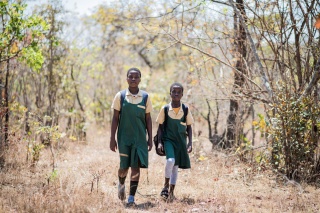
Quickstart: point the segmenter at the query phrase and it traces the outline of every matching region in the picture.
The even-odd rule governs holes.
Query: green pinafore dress
[[[146,128],[145,113],[146,105],[143,99],[139,104],[131,104],[125,98],[121,107],[121,111],[118,129],[117,136],[119,153],[120,155],[120,168],[125,169],[130,167],[135,168],[148,168],[148,148],[146,138]]]
[[[184,115],[181,119],[173,119],[168,116],[167,115],[167,119],[166,123],[163,137],[165,153],[166,153],[166,158],[174,158],[175,160],[175,165],[177,165],[182,169],[186,169],[191,168],[189,156],[187,151],[186,134],[186,123]]]

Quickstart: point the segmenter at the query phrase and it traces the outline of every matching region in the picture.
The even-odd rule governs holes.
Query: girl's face
[[[170,94],[173,102],[174,101],[180,101],[183,95],[183,91],[181,87],[177,86],[173,86],[171,91]]]
[[[127,78],[127,80],[129,87],[138,87],[139,84],[141,80],[140,73],[137,71],[133,70],[129,72]]]

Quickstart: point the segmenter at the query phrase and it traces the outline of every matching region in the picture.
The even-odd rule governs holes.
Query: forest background
[[[224,0],[135,1],[125,0],[104,2],[94,8],[91,14],[79,15],[66,9],[63,2],[58,0],[38,1],[5,0],[0,2],[0,89],[1,93],[0,114],[0,171],[1,211],[56,212],[152,211],[279,212],[317,212],[320,208],[318,203],[320,176],[319,137],[320,118],[318,81],[320,76],[320,2],[316,0],[285,0],[263,1]],[[119,158],[108,149],[110,122],[112,114],[111,103],[117,91],[127,88],[126,71],[131,67],[138,67],[143,72],[140,88],[149,92],[154,108],[152,115],[153,121],[162,106],[169,101],[169,86],[174,82],[180,82],[185,86],[183,100],[190,108],[196,121],[193,126],[194,150],[191,159],[195,169],[188,172],[180,171],[182,181],[180,197],[173,205],[163,202],[156,196],[161,186],[163,168],[156,163],[158,159],[154,152],[150,153],[151,166],[155,168],[144,173],[145,193],[140,195],[143,202],[134,209],[128,209],[116,199],[116,169]],[[154,121],[154,134],[157,125]]]

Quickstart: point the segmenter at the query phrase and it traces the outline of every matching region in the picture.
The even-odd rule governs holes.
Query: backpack
[[[120,109],[120,114],[121,112],[122,107],[126,94],[126,90],[121,90],[123,91],[120,91],[121,96],[120,99],[120,104],[121,108]],[[145,106],[146,106],[147,101],[148,97],[148,93],[142,90],[140,90],[142,93],[142,98],[144,102]]]
[[[159,143],[159,142],[163,144],[163,143],[162,139],[158,140],[158,135],[156,134],[153,139],[156,152],[159,156],[165,156],[165,152],[163,149],[163,153],[160,153],[157,148]],[[164,106],[165,119],[162,126],[163,127],[162,132],[163,133],[165,128],[168,117],[169,104],[168,106],[168,104]],[[188,107],[182,103],[182,107],[184,114],[184,120],[186,123],[186,119],[188,114]]]

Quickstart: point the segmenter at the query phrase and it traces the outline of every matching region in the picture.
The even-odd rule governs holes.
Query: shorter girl
[[[188,109],[185,105],[181,103],[181,99],[183,95],[183,86],[179,83],[173,83],[170,87],[171,102],[167,105],[162,108],[156,120],[159,123],[158,132],[157,131],[159,142],[161,138],[164,144],[160,143],[157,148],[160,153],[165,152],[166,157],[165,176],[164,188],[162,190],[160,195],[166,199],[172,200],[174,197],[174,189],[176,184],[178,173],[178,168],[185,169],[191,168],[190,161],[188,153],[192,151],[192,125],[194,121],[192,115]],[[188,145],[186,142],[187,134],[189,140]],[[166,107],[169,110],[165,110]]]

